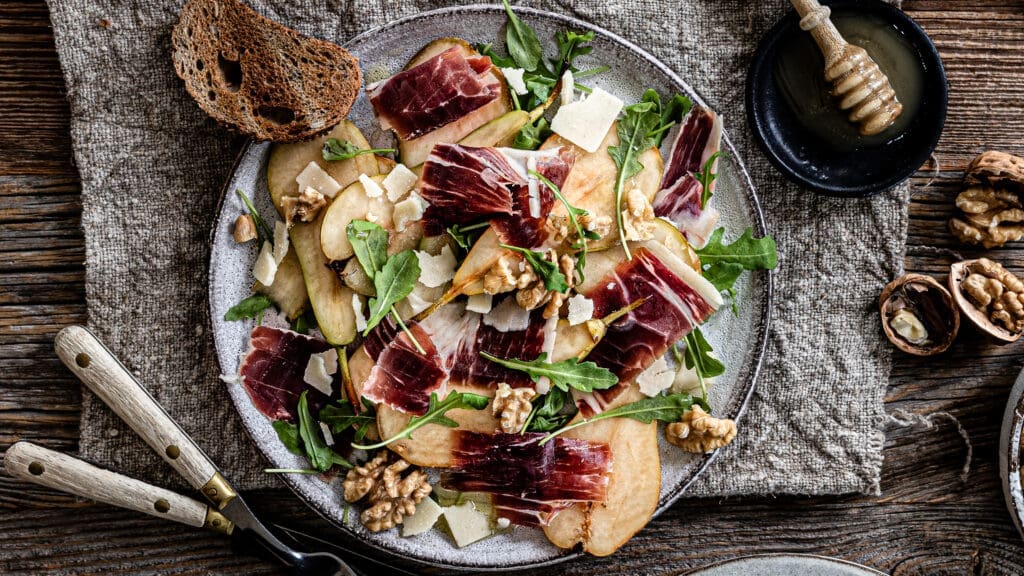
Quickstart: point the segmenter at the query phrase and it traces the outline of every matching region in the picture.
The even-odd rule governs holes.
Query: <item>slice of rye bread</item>
[[[172,33],[172,57],[177,74],[184,80],[187,90],[203,110],[219,122],[255,139],[288,142],[308,139],[326,131],[345,118],[359,93],[362,79],[357,59],[344,49],[330,42],[304,36],[259,14],[238,0],[188,0]]]

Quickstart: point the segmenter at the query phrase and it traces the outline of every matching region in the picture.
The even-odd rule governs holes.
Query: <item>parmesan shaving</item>
[[[369,198],[380,198],[384,193],[384,191],[378,183],[365,174],[361,174],[358,178],[364,189],[365,195]]]
[[[283,221],[276,221],[274,227],[274,237],[273,256],[276,264],[280,264],[286,256],[288,252],[290,244],[287,226]]]
[[[393,215],[393,223],[396,230],[400,232],[405,231],[409,224],[422,219],[425,209],[430,205],[414,190],[409,193],[408,198],[395,204]]]
[[[258,256],[252,272],[257,281],[266,286],[270,286],[273,284],[277,270],[277,263],[274,258],[272,244],[268,241],[264,241],[260,252]]]
[[[414,288],[406,298],[406,302],[408,305],[412,314],[415,315],[430,307],[432,303],[431,301],[423,297],[424,293],[428,292],[430,289],[418,281]]]
[[[466,311],[476,312],[482,314],[486,314],[491,311],[493,297],[491,294],[481,293],[475,295],[469,296],[467,300],[466,307]]]
[[[567,320],[571,326],[579,325],[593,318],[594,308],[594,302],[590,299],[581,294],[577,294],[568,299],[568,311]]]
[[[571,70],[567,69],[563,74],[561,78],[561,91],[560,95],[561,99],[561,105],[566,106],[573,103],[575,95],[575,82],[573,74]]]
[[[516,301],[515,297],[507,297],[499,304],[492,309],[490,313],[483,316],[481,321],[486,325],[491,326],[500,332],[521,331],[525,330],[529,327],[530,312],[520,307]]]
[[[356,330],[361,332],[366,329],[367,324],[367,320],[363,312],[363,304],[358,294],[353,294],[352,299],[352,305],[355,315]]]
[[[665,356],[661,356],[637,377],[637,382],[642,393],[650,397],[655,396],[672,386],[674,380],[676,375],[669,367],[664,357]]]
[[[325,442],[327,446],[333,446],[335,443],[333,435],[329,426],[322,422],[318,422]]]
[[[552,120],[551,130],[590,153],[596,152],[624,106],[624,101],[596,86],[586,98],[561,106]]]
[[[418,179],[416,174],[403,164],[398,163],[385,178],[382,183],[384,188],[387,192],[387,197],[389,201],[396,202],[414,187]]]
[[[457,261],[450,247],[445,245],[439,255],[434,256],[424,251],[416,250],[414,251],[419,261],[420,273],[419,282],[428,287],[434,288],[442,286],[454,277]]]
[[[328,373],[324,355],[322,354],[312,354],[309,359],[303,376],[303,380],[312,387],[317,390],[328,396],[331,394],[333,380],[332,375]]]
[[[309,187],[313,188],[325,196],[331,198],[341,189],[341,185],[325,171],[315,161],[311,161],[296,178],[297,185],[300,192],[305,190]]]
[[[508,85],[516,94],[525,95],[529,93],[529,92],[523,78],[525,70],[521,68],[499,68],[501,71]]]

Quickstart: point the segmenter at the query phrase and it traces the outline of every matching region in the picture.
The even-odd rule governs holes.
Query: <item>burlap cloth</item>
[[[873,303],[882,286],[900,270],[905,244],[908,193],[906,186],[868,200],[833,200],[800,190],[774,171],[751,141],[743,108],[743,87],[748,62],[758,38],[787,10],[783,1],[706,0],[656,3],[638,0],[589,0],[528,3],[597,23],[649,50],[676,70],[727,118],[727,128],[751,172],[781,256],[769,342],[762,374],[739,435],[692,491],[693,495],[877,493],[884,437],[882,399],[890,371],[890,352],[879,329]],[[241,140],[213,124],[189,98],[171,66],[169,37],[181,0],[49,0],[56,41],[67,82],[75,154],[82,181],[87,272],[86,283],[90,327],[143,379],[155,396],[226,472],[242,487],[278,486],[279,479],[258,472],[265,464],[248,438],[220,381],[204,319],[209,230],[220,190]],[[249,0],[259,12],[310,35],[340,41],[391,20],[442,5],[430,1],[296,2]],[[97,399],[85,393],[80,444],[82,456],[127,474],[171,486],[181,486],[181,480]]]

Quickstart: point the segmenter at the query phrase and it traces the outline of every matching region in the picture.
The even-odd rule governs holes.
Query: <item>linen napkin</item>
[[[905,243],[908,195],[906,185],[865,201],[827,199],[799,189],[774,172],[752,140],[744,121],[743,89],[747,65],[759,38],[788,8],[783,1],[704,0],[655,3],[639,0],[583,0],[524,3],[595,22],[647,49],[678,72],[726,119],[726,128],[749,169],[780,252],[771,329],[761,376],[735,443],[723,451],[690,492],[694,495],[878,493],[884,439],[882,397],[890,371],[890,352],[877,325],[873,303],[883,285],[901,270]],[[259,472],[265,464],[249,440],[220,381],[204,319],[209,232],[220,190],[242,141],[207,118],[189,98],[171,66],[169,36],[181,7],[181,0],[48,0],[72,112],[72,137],[82,182],[89,325],[141,377],[154,395],[239,486],[249,488],[278,485],[276,479]],[[304,33],[339,42],[391,20],[452,3],[424,1],[292,2],[248,1],[258,12]],[[127,474],[172,486],[182,482],[96,398],[84,394],[80,445],[82,456]]]

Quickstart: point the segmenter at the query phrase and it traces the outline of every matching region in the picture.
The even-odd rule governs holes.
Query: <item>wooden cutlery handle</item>
[[[4,460],[4,466],[7,472],[17,478],[93,500],[171,520],[195,527],[204,527],[229,534],[233,526],[231,522],[205,504],[174,492],[100,468],[71,456],[24,441],[15,443],[7,450]]]
[[[164,410],[118,359],[86,328],[79,326],[69,326],[60,331],[55,340],[56,352],[63,362],[91,390],[194,487],[201,490],[206,498],[221,507],[236,494],[207,456]]]

